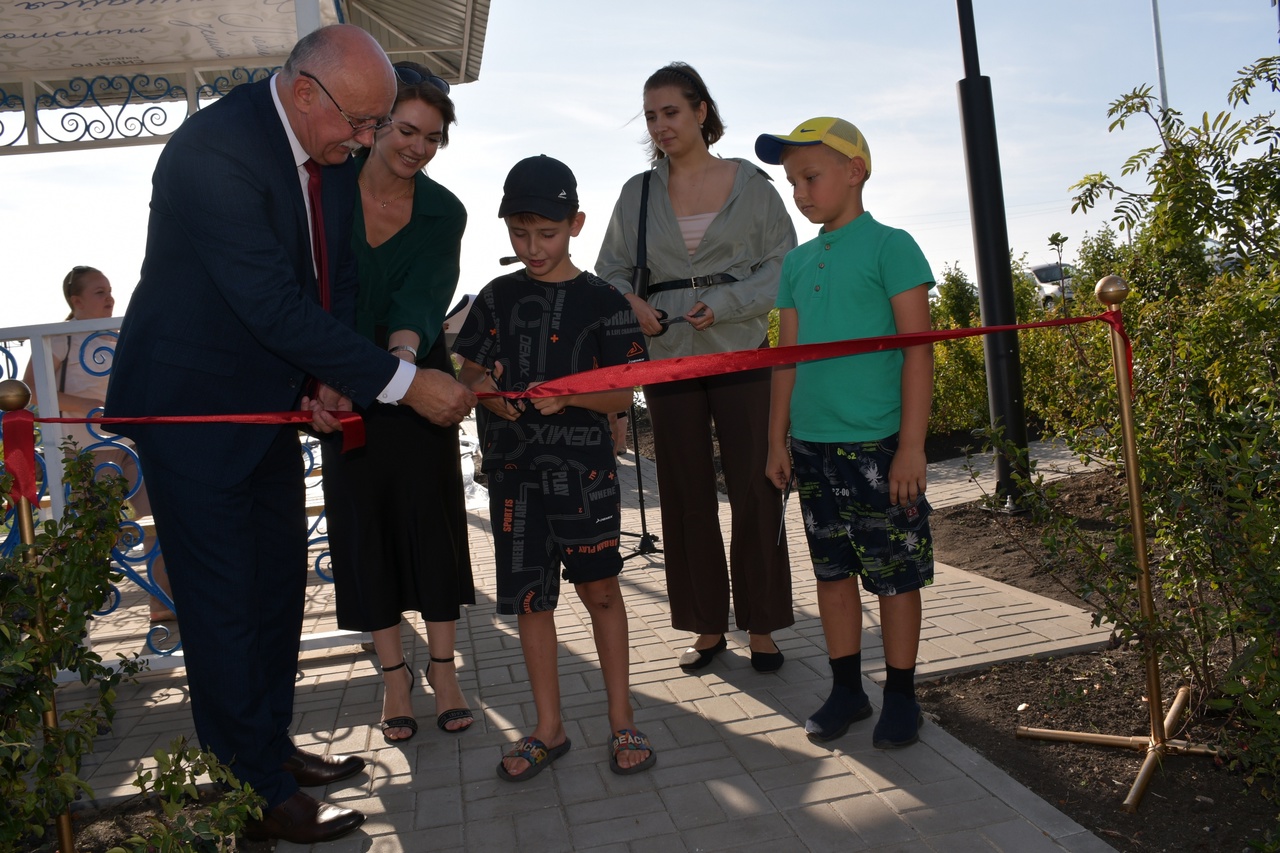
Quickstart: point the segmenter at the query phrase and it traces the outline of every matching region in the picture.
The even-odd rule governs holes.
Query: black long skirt
[[[475,604],[457,427],[438,427],[418,415],[409,407],[375,403],[363,413],[366,427],[366,444],[343,455],[336,442],[323,441],[323,479],[332,570],[336,591],[338,627],[355,631],[374,631],[399,624],[403,612],[418,611],[427,622],[455,621],[460,615],[460,604]],[[419,364],[452,372],[452,365],[441,340]]]

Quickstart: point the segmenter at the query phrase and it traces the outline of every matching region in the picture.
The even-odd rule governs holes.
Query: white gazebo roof
[[[370,31],[394,60],[414,59],[454,84],[478,79],[491,0],[11,0],[0,7],[0,155],[162,142],[190,114],[234,86],[266,76],[281,65],[298,36],[324,24],[346,21]]]

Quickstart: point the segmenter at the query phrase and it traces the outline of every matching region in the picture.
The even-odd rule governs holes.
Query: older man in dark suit
[[[339,423],[325,411],[378,400],[407,404],[436,424],[456,425],[475,403],[475,396],[445,373],[419,369],[370,343],[352,329],[357,281],[349,241],[357,184],[349,153],[387,123],[396,90],[394,71],[374,39],[358,28],[338,24],[300,39],[281,72],[265,81],[241,86],[186,121],[163,150],[155,170],[145,262],[123,322],[106,409],[111,416],[210,415],[311,408],[317,430],[332,431]],[[361,825],[363,814],[314,799],[298,787],[326,785],[362,772],[363,758],[302,753],[289,738],[306,580],[306,528],[301,458],[296,428],[214,424],[191,426],[131,425],[117,430],[135,440],[151,493],[180,619],[193,714],[200,740],[266,799],[264,817],[245,830],[251,838],[279,838],[305,844],[333,839]]]

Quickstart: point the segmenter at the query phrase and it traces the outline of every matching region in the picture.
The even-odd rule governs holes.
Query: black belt
[[[648,290],[650,294],[669,290],[705,287],[715,285],[733,283],[739,281],[734,276],[727,274],[713,274],[715,275],[701,276],[667,281],[649,284]]]

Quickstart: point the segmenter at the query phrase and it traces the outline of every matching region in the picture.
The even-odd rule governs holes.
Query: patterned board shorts
[[[619,548],[620,530],[620,495],[615,470],[568,469],[551,471],[507,470],[490,472],[488,484],[494,538],[497,588],[497,612],[506,615],[554,610],[558,601],[561,565],[564,580],[575,585],[620,575],[622,564]]]
[[[888,499],[888,470],[898,446],[898,435],[877,441],[850,443],[821,443],[792,439],[793,466],[814,572],[818,581],[834,581],[859,576],[866,591],[879,597],[918,590],[932,583],[934,567],[933,550],[928,521],[931,508],[923,493],[909,506],[893,506]]]

